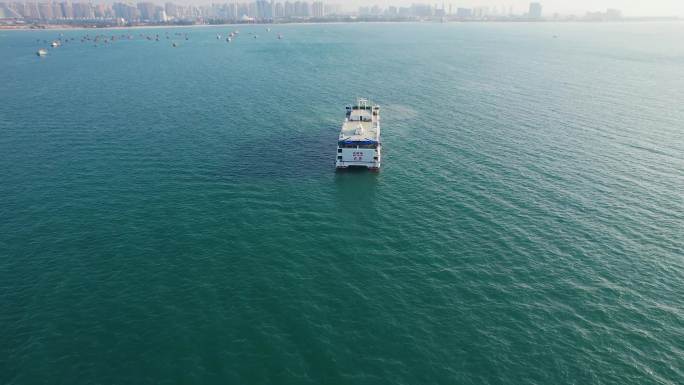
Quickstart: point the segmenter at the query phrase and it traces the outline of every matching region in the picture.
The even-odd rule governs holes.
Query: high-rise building
[[[169,2],[168,1],[165,5],[165,11],[167,16],[171,18],[178,18],[179,16],[178,11],[178,7],[176,4]]]
[[[326,16],[333,15],[337,15],[341,13],[341,6],[338,4],[327,4],[327,2],[324,6],[324,12]]]
[[[40,18],[45,20],[49,20],[53,19],[52,8],[50,4],[48,3],[39,3],[38,5],[39,15],[40,13]]]
[[[534,19],[538,19],[542,17],[542,7],[541,3],[537,2],[531,2],[529,6],[529,11],[528,15],[529,17]]]
[[[309,17],[311,13],[310,10],[310,5],[308,2],[296,1],[294,4],[294,16],[305,17]]]
[[[294,4],[288,1],[286,1],[283,6],[284,10],[283,15],[284,13],[284,17],[290,17],[294,16],[295,12]]]
[[[9,3],[0,3],[0,18],[22,18],[23,16],[21,12],[23,9],[23,5],[18,4],[14,3],[15,4]]]
[[[62,12],[62,13],[66,19],[73,19],[74,17],[73,9],[71,3],[67,2],[61,2],[60,5]]]
[[[261,20],[265,20],[272,19],[273,15],[272,3],[268,1],[264,0],[257,0],[256,3],[256,13],[255,18]],[[249,15],[252,16],[254,15]]]
[[[475,7],[473,10],[473,16],[477,18],[485,18],[490,15],[490,12],[489,7],[483,6],[479,7]]]
[[[137,4],[138,9],[140,13],[140,17],[142,20],[146,20],[150,21],[155,19],[155,4],[150,2],[141,2]]]
[[[74,18],[81,19],[87,19],[89,20],[94,19],[94,11],[91,4],[87,3],[83,3],[79,2],[80,3],[74,3],[73,6]]]
[[[468,18],[472,17],[473,13],[472,9],[466,8],[457,8],[456,15],[459,18]]]
[[[324,5],[322,1],[317,1],[313,3],[311,7],[312,15],[314,17],[321,18],[325,16],[325,10]]]
[[[55,2],[56,3],[51,3],[52,13],[54,19],[63,19],[65,18],[61,8],[60,4]]]
[[[109,6],[101,3],[99,4],[94,5],[94,16],[97,18],[102,19],[106,18],[111,17],[110,10]]]
[[[249,8],[246,4],[242,3],[239,3],[237,6],[237,13],[238,19],[248,16],[249,12]]]
[[[135,6],[123,3],[113,3],[112,7],[115,17],[129,21],[139,20],[139,11]],[[76,5],[74,3],[74,8]]]
[[[431,6],[430,5],[422,4],[413,4],[411,7],[413,15],[419,17],[428,17],[433,15],[433,10]]]
[[[40,19],[40,12],[39,12],[37,3],[33,3],[28,2],[24,3],[24,8],[22,12],[21,13],[25,18],[32,19]]]
[[[247,16],[251,18],[256,18],[258,15],[258,11],[257,4],[253,2],[247,4],[247,10],[248,8]]]
[[[398,16],[403,17],[411,17],[412,15],[412,9],[409,7],[399,7],[398,12]]]
[[[281,18],[285,16],[284,11],[284,7],[283,3],[279,2],[277,2],[274,7],[274,15],[273,13],[274,18]]]
[[[164,8],[162,7],[157,6],[156,8],[155,6],[155,11],[154,20],[158,21],[165,22],[169,20],[168,16],[167,16]]]

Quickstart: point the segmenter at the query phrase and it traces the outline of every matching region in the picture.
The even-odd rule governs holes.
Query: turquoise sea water
[[[78,41],[84,33],[129,34],[121,31],[64,31],[65,38],[77,38],[41,59],[34,52],[59,35],[56,31],[0,31],[0,384],[682,384],[684,373],[684,23],[581,24],[361,24],[272,26],[242,26],[240,37],[230,44],[216,38],[234,27],[133,30],[134,39],[96,47]],[[335,143],[346,103],[365,95],[382,105],[384,162],[381,173],[334,172]],[[176,49],[163,36],[188,33]],[[137,34],[162,34],[160,43],[141,39]]]

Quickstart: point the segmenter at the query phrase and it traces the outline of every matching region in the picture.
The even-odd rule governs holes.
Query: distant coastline
[[[231,21],[226,21],[203,23],[134,23],[122,25],[114,23],[100,22],[59,23],[20,23],[0,24],[0,30],[69,30],[92,29],[127,29],[201,27],[252,25],[276,25],[299,24],[337,24],[360,23],[619,23],[642,22],[680,22],[684,19],[677,17],[639,17],[608,21],[602,20],[562,19],[527,19],[523,18],[509,19],[488,19],[484,20],[462,19],[398,19],[376,18],[350,18],[315,19],[303,20],[253,21],[249,22]]]

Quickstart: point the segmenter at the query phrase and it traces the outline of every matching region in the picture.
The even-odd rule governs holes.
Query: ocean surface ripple
[[[65,38],[77,38],[39,59],[36,40],[54,40],[56,31],[0,31],[0,304],[0,384],[186,384],[682,384],[684,372],[684,23],[585,24],[451,24],[298,25],[241,26],[241,37],[229,44],[213,37],[233,27],[186,28],[189,38],[174,49],[168,40],[156,42],[138,38],[138,34],[174,34],[178,29],[63,31]],[[382,105],[384,162],[381,173],[334,172],[335,142],[345,107],[357,96],[367,96]],[[96,47],[78,41],[84,33],[132,33],[136,38]]]

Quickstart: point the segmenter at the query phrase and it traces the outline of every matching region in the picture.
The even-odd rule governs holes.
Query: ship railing
[[[378,147],[379,143],[378,141],[374,141],[368,140],[366,141],[339,141],[338,143],[338,147],[341,148],[357,148],[374,149]]]
[[[368,110],[372,109],[372,104],[369,99],[365,98],[357,98],[356,105],[352,107],[355,109],[359,109]]]

